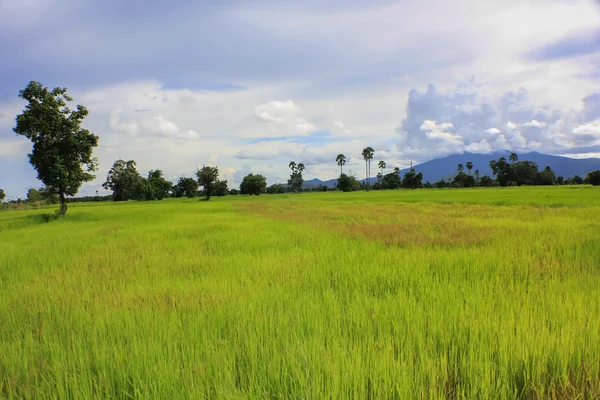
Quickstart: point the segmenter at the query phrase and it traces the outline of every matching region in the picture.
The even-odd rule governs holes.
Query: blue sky
[[[305,0],[147,1],[0,0],[0,185],[10,198],[23,197],[28,188],[41,186],[26,159],[30,144],[12,132],[15,117],[23,107],[16,94],[32,79],[50,86],[66,86],[77,101],[91,110],[85,126],[101,137],[96,154],[101,164],[95,181],[83,186],[81,194],[96,193],[115,159],[135,159],[142,173],[159,168],[170,178],[193,174],[197,165],[216,164],[233,187],[248,172],[263,173],[270,183],[287,180],[289,160],[307,164],[306,177],[333,178],[338,172],[334,156],[343,152],[350,159],[347,169],[362,175],[361,149],[368,145],[376,148],[376,159],[384,159],[391,169],[453,153],[504,150],[535,151],[579,157],[600,155],[600,6],[592,0],[414,1]]]

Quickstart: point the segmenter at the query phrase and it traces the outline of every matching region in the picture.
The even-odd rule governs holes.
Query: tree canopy
[[[261,175],[252,173],[245,176],[242,181],[240,185],[240,190],[241,194],[258,195],[266,191],[267,182],[265,177]]]
[[[32,151],[28,156],[31,164],[37,172],[38,178],[47,187],[49,191],[58,195],[61,205],[56,215],[63,215],[67,212],[66,197],[76,195],[82,184],[96,178],[90,173],[96,171],[97,161],[93,156],[93,149],[98,146],[99,137],[80,127],[88,113],[87,109],[79,104],[73,112],[68,105],[74,100],[67,95],[67,89],[58,87],[50,90],[38,82],[32,81],[19,93],[19,97],[27,101],[24,111],[17,117],[14,132],[27,138],[33,143]]]
[[[218,181],[219,173],[218,167],[204,166],[199,170],[197,170],[196,174],[199,186],[203,187],[204,193],[206,197],[206,200],[210,200],[211,195],[214,189],[214,184]]]

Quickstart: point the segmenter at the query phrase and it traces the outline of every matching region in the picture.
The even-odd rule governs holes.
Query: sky
[[[389,168],[408,166],[446,155],[465,152],[488,153],[501,150],[563,154],[573,157],[600,157],[600,4],[592,0],[366,0],[221,0],[128,0],[0,0],[0,184],[9,199],[25,196],[28,189],[41,186],[27,158],[31,143],[14,133],[15,118],[25,106],[17,94],[33,79],[49,87],[67,87],[76,104],[86,105],[90,113],[83,126],[99,136],[97,179],[82,186],[80,196],[106,192],[100,187],[115,159],[135,160],[141,173],[160,168],[170,180],[193,175],[199,165],[217,165],[232,188],[249,172],[266,175],[269,184],[288,180],[290,160],[306,164],[305,179],[337,177],[336,154],[343,153],[349,159],[344,171],[363,177],[362,148],[373,146],[376,160],[385,160]]]

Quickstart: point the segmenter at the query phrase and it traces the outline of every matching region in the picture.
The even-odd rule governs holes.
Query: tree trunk
[[[365,190],[368,191],[368,162],[369,161],[365,160],[365,166],[366,178],[367,178],[365,182]]]
[[[60,192],[59,196],[60,202],[60,208],[58,212],[59,217],[60,216],[64,216],[66,214],[67,210],[67,205],[65,196],[63,192]]]

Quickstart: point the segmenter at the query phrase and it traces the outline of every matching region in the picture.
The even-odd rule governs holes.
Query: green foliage
[[[240,190],[241,194],[258,195],[266,192],[267,182],[265,177],[261,175],[252,173],[245,176],[240,186]]]
[[[42,198],[40,193],[38,190],[31,188],[33,189],[29,189],[27,195],[27,200],[30,202],[37,202],[42,200]]]
[[[88,114],[87,109],[79,104],[74,112],[69,107],[69,103],[73,101],[67,94],[67,88],[56,88],[49,90],[40,83],[32,81],[19,93],[19,97],[27,101],[24,112],[17,116],[14,132],[27,138],[33,143],[32,151],[28,156],[31,164],[37,172],[38,178],[53,193],[59,196],[61,206],[56,216],[67,214],[66,196],[75,196],[82,184],[96,178],[90,173],[96,170],[97,161],[92,155],[94,148],[98,146],[98,137],[87,130],[81,128],[81,123]]]
[[[346,158],[344,154],[338,154],[336,158],[336,162],[339,167],[340,165],[340,173],[343,173],[343,167],[346,163]]]
[[[535,182],[539,185],[554,185],[556,181],[556,178],[554,173],[548,165],[544,170],[538,173],[537,178],[537,182]]]
[[[219,175],[219,171],[217,167],[204,166],[196,172],[196,174],[199,186],[203,187],[204,193],[206,197],[206,200],[210,200],[211,195],[214,189],[214,185],[218,180]]]
[[[402,183],[402,188],[409,189],[413,190],[422,187],[422,183],[423,175],[419,171],[418,175],[413,167],[404,176]]]
[[[346,192],[356,191],[361,189],[361,186],[358,180],[354,176],[350,176],[345,174],[341,174],[337,182],[337,189]]]
[[[213,195],[216,196],[220,197],[225,196],[229,194],[228,185],[228,181],[226,180],[222,180],[224,181],[217,181],[214,186],[213,191]]]
[[[152,187],[153,196],[152,200],[161,200],[166,197],[167,197],[173,186],[171,182],[165,179],[161,170],[150,170],[147,177],[148,185]]]
[[[267,193],[270,194],[282,194],[286,192],[286,189],[284,185],[282,184],[277,183],[272,185],[267,189]]]
[[[400,177],[399,174],[394,172],[394,173],[385,174],[382,180],[382,184],[384,189],[397,189],[402,187],[402,182]]]
[[[3,189],[0,189],[0,203],[2,203],[6,197],[6,195]]]
[[[304,181],[302,173],[305,169],[304,163],[297,164],[293,161],[288,165],[292,172],[288,181],[288,185],[292,190],[296,192],[300,192],[302,188]]]
[[[234,196],[239,194],[239,191],[236,189],[232,189],[229,191],[230,195]]]
[[[114,163],[107,176],[106,182],[102,186],[104,189],[113,191],[113,201],[125,201],[136,198],[136,193],[139,194],[138,181],[142,178],[136,168],[136,162],[132,160],[126,161],[119,159],[114,162]]]
[[[40,195],[45,204],[50,205],[59,203],[59,199],[58,195],[49,190],[46,186],[42,186],[39,190]]]
[[[178,198],[183,197],[191,198],[195,197],[198,191],[198,184],[196,180],[192,178],[187,177],[183,177],[179,179],[177,184],[173,186],[173,195]]]
[[[596,186],[600,186],[600,170],[596,170],[591,172],[587,174],[585,181],[585,183],[590,184]]]
[[[495,183],[493,179],[490,177],[486,175],[484,175],[480,180],[480,186],[485,187],[491,187]]]
[[[463,187],[467,188],[474,187],[476,186],[476,182],[473,176],[465,174],[464,172],[459,172],[454,178],[452,184],[453,187]]]
[[[362,152],[362,156],[365,161],[366,174],[366,178],[364,187],[368,192],[370,185],[370,178],[371,174],[370,170],[371,162],[374,156],[374,150],[371,146],[364,148]]]

